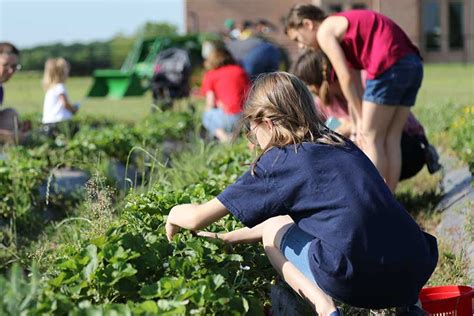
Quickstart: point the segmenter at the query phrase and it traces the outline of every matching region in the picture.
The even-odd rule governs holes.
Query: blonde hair
[[[45,66],[42,84],[44,89],[47,90],[56,84],[60,83],[64,83],[69,75],[70,66],[68,62],[64,58],[61,57],[57,58],[50,58],[45,62]]]
[[[304,142],[321,143],[331,145],[342,145],[345,143],[342,137],[326,127],[322,114],[316,109],[313,97],[304,83],[294,75],[284,72],[274,72],[259,76],[254,83],[248,95],[245,105],[243,115],[243,123],[247,123],[248,126],[250,122],[260,123],[265,119],[270,120],[273,124],[271,139],[268,145],[262,149],[262,154],[257,157],[256,161],[268,150],[273,147],[281,147],[292,144],[295,145],[295,150],[297,150],[297,146]]]

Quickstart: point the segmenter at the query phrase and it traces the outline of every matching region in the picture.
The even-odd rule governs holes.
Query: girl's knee
[[[262,240],[264,247],[273,246],[279,247],[282,238],[284,234],[289,228],[290,226],[294,224],[289,216],[279,216],[268,219],[265,223],[263,229],[262,236]]]

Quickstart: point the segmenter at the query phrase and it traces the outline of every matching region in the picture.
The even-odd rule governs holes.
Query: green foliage
[[[37,304],[41,292],[40,285],[40,276],[36,265],[33,265],[29,280],[24,277],[23,272],[18,264],[15,264],[10,271],[8,280],[0,276],[0,314],[5,315],[27,315],[30,309]]]
[[[178,31],[176,26],[168,23],[164,23],[162,22],[156,23],[148,21],[142,27],[136,36],[140,36],[141,35],[145,37],[146,38],[162,36],[170,36],[177,35],[177,31]]]
[[[222,313],[237,314],[248,312],[251,304],[261,314],[263,310],[262,304],[271,274],[271,270],[264,254],[258,246],[240,246],[235,248],[235,252],[222,251],[225,245],[219,241],[196,238],[187,232],[180,235],[171,244],[167,241],[164,229],[164,223],[170,208],[178,203],[199,202],[212,198],[221,188],[218,182],[188,186],[185,190],[175,191],[159,185],[148,193],[138,195],[132,194],[129,198],[119,222],[111,227],[106,234],[92,240],[79,251],[69,248],[65,250],[54,264],[54,271],[47,285],[55,292],[70,298],[74,302],[88,301],[94,304],[137,302],[150,304],[158,312],[167,311],[177,313],[218,314]],[[234,219],[225,219],[219,223],[221,230],[228,226],[234,228]]]
[[[459,154],[460,158],[464,160],[469,166],[470,172],[474,174],[474,110],[474,106],[465,106],[459,116],[455,119],[450,128],[450,133],[452,140],[452,146],[455,151]]]
[[[111,64],[111,47],[109,42],[95,42],[87,44],[81,44],[77,43],[72,45],[56,44],[44,46],[40,46],[33,48],[21,50],[21,63],[25,70],[36,70],[43,71],[45,62],[48,58],[55,57],[64,57],[71,64],[71,74],[76,75],[87,75],[92,73],[94,69],[101,68],[110,68]]]
[[[23,216],[31,210],[35,203],[35,198],[37,195],[37,188],[41,182],[46,178],[47,172],[47,162],[31,154],[31,152],[21,147],[9,147],[6,152],[4,159],[0,160],[0,197],[0,218],[7,218],[11,216],[18,218]]]
[[[136,39],[135,37],[129,37],[121,35],[117,35],[110,41],[109,45],[111,50],[110,61],[111,67],[109,68],[116,69],[120,69],[128,54],[133,47],[133,45]]]
[[[135,35],[131,36],[126,36],[119,34],[107,41],[101,42],[94,42],[86,44],[80,43],[76,43],[69,45],[58,43],[50,45],[44,45],[22,50],[21,55],[21,61],[23,69],[43,71],[45,62],[47,58],[56,57],[64,57],[71,65],[71,75],[91,75],[95,69],[113,68],[119,69],[127,56],[137,38],[141,36],[149,37],[177,35],[177,26],[166,23],[160,23],[146,22],[143,26],[139,27]]]
[[[80,245],[72,247],[66,244],[55,249],[55,258],[49,262],[34,301],[27,307],[30,314],[47,313],[80,315],[92,313],[114,313],[140,315],[180,315],[189,314],[208,315],[222,314],[239,315],[243,314],[262,315],[270,281],[274,273],[260,245],[239,245],[232,248],[220,241],[195,237],[188,232],[181,233],[170,244],[165,235],[164,224],[169,210],[175,205],[181,203],[198,203],[214,198],[228,183],[229,179],[242,173],[247,167],[241,163],[249,158],[244,145],[233,147],[218,148],[211,146],[203,155],[211,154],[206,163],[208,169],[207,180],[198,184],[189,184],[180,189],[174,188],[165,182],[157,184],[146,193],[132,192],[127,198],[119,219],[113,223],[105,233],[80,240]],[[226,217],[209,228],[215,231],[229,231],[241,226],[233,217]],[[6,284],[5,288],[12,287],[11,281],[0,277],[0,283]],[[0,308],[7,309],[6,302]]]

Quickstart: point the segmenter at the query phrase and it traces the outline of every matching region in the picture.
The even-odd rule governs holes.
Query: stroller
[[[175,99],[177,99],[189,96],[190,87],[190,83],[189,83],[192,70],[192,67],[189,55],[186,50],[178,48],[170,48],[159,53],[155,61],[154,74],[149,85],[152,91],[152,111],[154,111],[158,108],[166,109],[171,107]]]

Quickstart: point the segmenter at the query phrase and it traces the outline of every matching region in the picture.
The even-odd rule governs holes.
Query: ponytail
[[[330,68],[329,63],[326,56],[323,54],[321,54],[320,57],[321,68],[322,80],[321,84],[319,88],[319,96],[322,102],[327,105],[331,103],[331,97],[329,89],[329,74],[331,70],[328,68]]]

